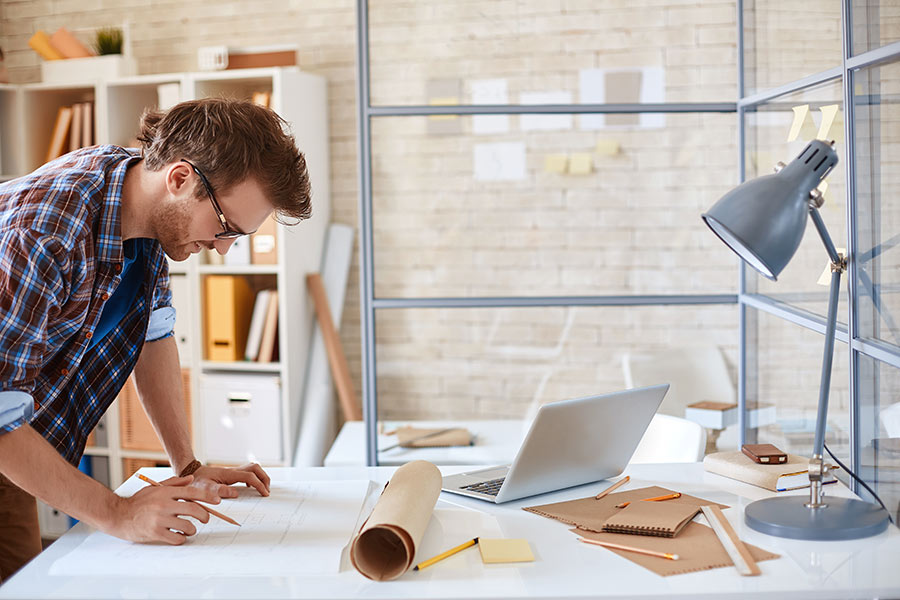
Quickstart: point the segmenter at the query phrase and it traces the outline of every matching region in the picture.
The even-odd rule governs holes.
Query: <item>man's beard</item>
[[[173,203],[171,204],[161,204],[157,206],[153,216],[154,228],[157,239],[166,255],[176,261],[184,261],[190,256],[193,245],[189,238],[191,215],[190,207],[183,203]]]

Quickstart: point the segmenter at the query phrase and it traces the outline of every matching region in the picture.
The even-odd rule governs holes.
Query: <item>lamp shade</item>
[[[803,237],[809,207],[810,193],[837,163],[837,155],[831,145],[815,139],[789,164],[777,173],[747,181],[729,192],[715,203],[702,217],[708,226],[736,253],[765,277],[775,280],[794,255]]]

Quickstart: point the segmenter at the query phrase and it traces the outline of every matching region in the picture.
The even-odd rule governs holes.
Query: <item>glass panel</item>
[[[733,101],[736,87],[736,12],[733,0],[675,5],[657,0],[606,3],[593,0],[495,0],[487,3],[481,0],[381,0],[369,3],[369,43],[372,105],[489,104]]]
[[[855,142],[857,161],[858,251],[859,327],[860,335],[900,346],[900,204],[896,201],[900,193],[900,62],[862,70],[854,74]]]
[[[758,310],[747,307],[748,366],[747,371],[747,406],[758,410],[758,422],[748,430],[748,442],[756,438],[759,443],[772,443],[784,451],[807,457],[811,455],[817,414],[824,342],[824,336],[818,333]],[[825,443],[841,461],[849,460],[850,403],[849,384],[849,361],[847,344],[835,341]]]
[[[693,306],[434,309],[381,309],[376,311],[378,416],[383,420],[530,420],[541,403],[615,391],[625,388],[624,359],[628,354],[632,385],[673,384],[659,412],[684,415],[684,406],[701,400],[734,401],[739,320],[736,305]],[[697,369],[681,368],[679,373],[660,376],[673,361],[690,365],[693,360]]]
[[[841,81],[837,80],[782,97],[755,107],[746,114],[746,180],[772,173],[774,165],[779,161],[787,163],[794,159],[811,140],[817,138],[836,140],[839,162],[825,180],[825,203],[819,210],[835,246],[841,249],[847,249],[846,235],[845,148]],[[827,313],[829,270],[825,278],[821,279],[829,263],[828,255],[810,218],[801,245],[776,282],[768,280],[752,269],[747,269],[747,291],[760,293],[824,317]],[[838,315],[840,322],[846,324],[846,293],[841,293],[839,302]],[[847,282],[845,273],[841,287],[846,290]]]
[[[701,221],[700,214],[736,183],[736,124],[733,114],[631,114],[637,122],[591,131],[577,129],[578,115],[504,116],[508,131],[479,134],[476,117],[387,117],[373,119],[373,177],[375,293],[377,297],[735,293],[737,288],[736,260]]]
[[[744,75],[745,95],[749,96],[759,91],[779,86],[828,69],[842,65],[841,0],[795,0],[787,3],[782,0],[744,0]]]
[[[893,0],[852,0],[852,51],[854,55],[884,46],[890,43],[900,40],[900,4]]]
[[[900,370],[870,357],[859,354],[860,399],[860,476],[880,497],[894,517],[895,523],[900,515]],[[863,498],[868,495],[862,491]]]

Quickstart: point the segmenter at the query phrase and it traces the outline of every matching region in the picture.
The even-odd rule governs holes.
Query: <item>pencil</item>
[[[676,492],[671,494],[655,497],[642,499],[641,501],[662,501],[679,498],[683,494]],[[616,505],[616,508],[623,508],[629,505],[631,501],[627,501]]]
[[[626,476],[622,479],[615,483],[595,496],[595,499],[600,499],[604,497],[610,493],[626,483],[630,480],[630,476]]]
[[[420,563],[413,568],[414,571],[418,571],[457,553],[478,543],[479,539],[477,537],[436,556],[421,563]]]
[[[229,523],[239,526],[241,524],[227,516],[204,505],[197,501],[189,500],[192,502],[196,503],[212,515],[217,517]],[[154,486],[161,486],[163,485],[147,477],[142,474],[138,473],[137,476],[141,480]]]
[[[597,541],[581,537],[578,537],[579,541],[604,547],[614,549],[633,552],[641,554],[663,558],[670,560],[679,560],[679,555],[677,554],[660,552],[608,542]]]

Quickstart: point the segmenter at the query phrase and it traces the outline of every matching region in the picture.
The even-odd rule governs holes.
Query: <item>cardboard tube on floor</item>
[[[387,581],[401,576],[412,566],[417,548],[429,522],[441,490],[441,473],[432,463],[420,460],[405,464],[396,471],[387,485],[369,517],[352,543],[349,556],[353,565],[365,577],[378,581]]]

